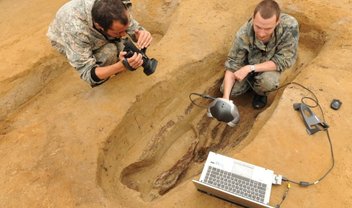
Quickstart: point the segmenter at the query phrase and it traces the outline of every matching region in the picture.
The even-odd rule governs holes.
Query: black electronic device
[[[342,103],[341,101],[337,99],[333,99],[330,106],[332,109],[337,110],[341,107]]]
[[[309,107],[309,106],[303,103],[294,103],[293,106],[294,110],[299,111],[301,114],[304,120],[305,126],[306,124],[306,129],[308,134],[311,135],[317,132],[323,130],[325,130],[330,127],[328,125],[326,122],[320,120],[313,112]]]
[[[123,38],[124,49],[122,50],[126,52],[125,58],[122,63],[128,70],[132,71],[137,70],[133,68],[128,64],[127,59],[128,58],[132,57],[134,53],[138,53],[142,55],[142,58],[143,62],[142,67],[144,68],[143,72],[148,76],[154,73],[156,69],[158,62],[157,60],[153,58],[149,59],[147,55],[146,54],[146,48],[139,50],[135,45],[129,38],[125,38],[124,40]]]

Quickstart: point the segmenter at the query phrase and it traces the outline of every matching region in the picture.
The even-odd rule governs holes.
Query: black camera
[[[157,59],[151,58],[150,60],[146,54],[146,48],[139,50],[129,38],[127,38],[123,40],[124,47],[123,51],[127,52],[125,56],[124,55],[125,58],[122,63],[128,70],[132,71],[137,70],[130,66],[126,59],[132,57],[135,52],[137,53],[141,53],[143,62],[142,66],[144,70],[142,71],[148,76],[154,73],[158,63]]]

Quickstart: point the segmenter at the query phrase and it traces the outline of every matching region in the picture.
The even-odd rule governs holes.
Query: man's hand
[[[128,58],[127,59],[128,64],[133,68],[136,69],[142,65],[143,63],[142,55],[139,53],[134,53],[132,57]],[[125,57],[123,56],[125,56],[127,52],[123,51],[121,51],[119,55],[119,58],[121,61],[125,59]]]
[[[247,65],[243,67],[233,73],[234,79],[241,81],[251,72],[250,66],[248,65]]]
[[[136,37],[138,41],[137,40],[137,44],[140,49],[147,48],[150,44],[151,43],[153,38],[152,38],[151,34],[147,31],[143,30],[136,30],[135,33]]]

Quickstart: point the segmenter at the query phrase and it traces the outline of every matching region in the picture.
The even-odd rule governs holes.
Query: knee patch
[[[93,52],[94,55],[96,59],[96,62],[101,66],[106,66],[111,65],[117,62],[118,58],[118,51],[117,46],[113,43],[108,43],[96,51]]]
[[[266,92],[274,90],[278,88],[279,86],[279,84],[280,72],[265,72],[255,77],[255,82],[254,87],[256,88],[255,91],[257,91],[258,94],[263,94]]]

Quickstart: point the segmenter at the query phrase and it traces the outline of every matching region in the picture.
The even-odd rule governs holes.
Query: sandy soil
[[[198,178],[208,151],[214,151],[268,168],[293,180],[314,182],[328,170],[332,163],[327,136],[323,130],[308,136],[301,115],[291,107],[310,93],[296,85],[290,85],[270,95],[270,105],[262,111],[254,110],[250,107],[251,97],[250,93],[234,100],[241,114],[241,122],[233,128],[206,117],[206,111],[191,104],[188,97],[191,92],[207,93],[214,96],[220,96],[218,90],[223,74],[223,64],[235,32],[249,17],[257,1],[236,1],[166,0],[134,0],[134,16],[152,32],[155,39],[147,54],[159,60],[157,72],[151,76],[145,76],[142,71],[126,72],[115,77],[105,84],[93,89],[83,82],[62,56],[51,48],[45,36],[48,25],[58,8],[67,1],[62,0],[51,2],[42,0],[20,1],[1,0],[0,5],[0,53],[2,57],[0,70],[0,207],[218,207],[237,207],[232,204],[197,191],[191,181]],[[294,81],[307,87],[315,93],[323,110],[324,116],[317,107],[312,110],[328,123],[335,159],[335,167],[322,181],[313,186],[303,188],[293,184],[282,207],[307,207],[311,208],[352,207],[351,129],[352,75],[350,68],[352,51],[352,2],[348,0],[327,1],[297,0],[278,1],[284,11],[296,17],[300,24],[301,35],[298,60],[295,66],[284,74],[282,83]],[[287,185],[273,187],[270,205],[279,204]],[[343,102],[342,108],[336,112],[328,106],[335,97]],[[207,101],[196,99],[198,103],[206,105]]]

